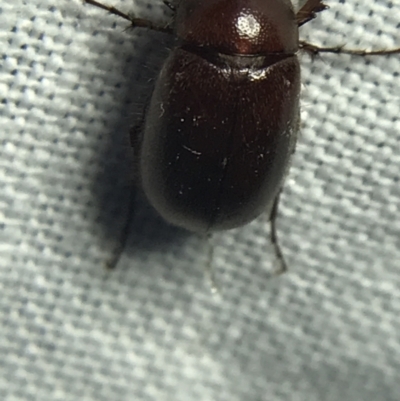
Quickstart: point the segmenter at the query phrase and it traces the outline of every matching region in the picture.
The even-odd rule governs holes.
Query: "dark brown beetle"
[[[372,52],[318,47],[298,40],[298,28],[327,7],[319,0],[307,0],[296,14],[289,0],[179,0],[167,4],[175,10],[174,27],[160,27],[149,21],[132,17],[116,9],[93,0],[84,1],[129,20],[133,27],[146,27],[150,29],[175,34],[178,43],[168,57],[157,80],[141,132],[134,134],[133,143],[138,146],[139,172],[142,187],[149,201],[162,217],[169,222],[193,232],[204,233],[235,228],[246,224],[265,212],[269,213],[271,224],[271,238],[280,263],[278,273],[287,269],[277,241],[275,224],[279,195],[295,149],[299,120],[300,68],[297,53],[300,48],[313,54],[328,52],[366,55],[399,53],[400,49]]]

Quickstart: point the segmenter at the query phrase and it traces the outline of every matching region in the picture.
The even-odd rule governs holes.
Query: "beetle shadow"
[[[124,60],[115,60],[115,63],[121,63],[120,67],[123,72],[123,81],[127,83],[122,87],[122,98],[116,106],[119,117],[110,122],[106,140],[102,142],[102,148],[99,152],[99,164],[102,170],[97,173],[92,188],[99,212],[98,223],[101,231],[99,236],[103,245],[111,251],[121,243],[129,214],[132,214],[126,246],[122,252],[131,255],[136,255],[140,253],[150,253],[154,250],[167,252],[173,246],[174,248],[184,243],[192,234],[182,229],[173,226],[165,222],[149,204],[143,195],[135,180],[135,171],[137,163],[134,159],[133,150],[130,145],[129,136],[130,127],[139,125],[143,118],[145,108],[149,101],[159,71],[173,44],[173,39],[164,34],[144,32],[135,38],[135,52],[131,54]],[[132,33],[116,32],[126,36],[125,40],[131,40]]]

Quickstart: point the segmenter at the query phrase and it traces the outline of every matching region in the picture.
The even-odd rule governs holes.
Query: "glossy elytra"
[[[348,50],[342,47],[322,48],[299,40],[299,27],[311,20],[327,7],[321,0],[307,0],[296,13],[290,0],[178,0],[165,3],[174,10],[174,18],[167,27],[123,13],[114,7],[102,4],[94,0],[83,0],[88,3],[128,20],[133,28],[141,27],[174,35],[176,42],[161,70],[141,126],[132,131],[132,142],[138,159],[140,183],[150,203],[163,218],[173,224],[198,233],[206,233],[239,227],[248,223],[263,213],[268,213],[271,224],[271,238],[279,263],[277,273],[285,272],[286,266],[277,239],[275,226],[279,197],[296,143],[299,120],[300,68],[297,54],[299,50],[304,50],[314,55],[323,52],[363,55],[384,55],[400,53],[400,48],[378,51]]]

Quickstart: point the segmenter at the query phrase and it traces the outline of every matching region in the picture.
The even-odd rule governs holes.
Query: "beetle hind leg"
[[[280,246],[279,241],[277,234],[276,221],[278,213],[278,208],[280,197],[280,192],[276,197],[271,211],[270,218],[270,239],[273,246],[278,265],[277,269],[275,270],[274,275],[280,275],[287,272],[288,268]]]
[[[142,117],[138,123],[130,128],[130,144],[133,149],[134,157],[133,182],[131,182],[129,187],[128,208],[127,213],[121,232],[120,236],[114,249],[111,257],[106,261],[106,268],[109,270],[113,270],[118,263],[126,246],[134,217],[134,208],[137,198],[136,193],[140,185],[139,164],[139,155],[142,131],[143,131],[144,117]]]
[[[120,238],[118,239],[117,244],[112,253],[112,255],[106,262],[106,266],[107,270],[113,270],[118,263],[121,257],[124,250],[125,250],[129,235],[131,226],[134,218],[134,204],[136,200],[135,192],[135,186],[131,184],[129,190],[129,201],[127,215],[122,229]]]

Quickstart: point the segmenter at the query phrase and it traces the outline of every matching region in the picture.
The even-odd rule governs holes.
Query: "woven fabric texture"
[[[298,146],[284,190],[278,220],[278,234],[291,271],[278,278],[269,278],[275,264],[266,216],[245,227],[213,236],[211,242],[166,225],[140,197],[135,203],[129,198],[134,175],[128,128],[138,120],[149,97],[154,79],[173,42],[163,35],[145,30],[125,31],[125,21],[77,0],[3,0],[0,4],[1,59],[0,64],[0,397],[2,401],[150,400],[165,401],[325,401],[362,400],[399,401],[400,397],[400,116],[400,56],[366,58],[350,56],[324,55],[313,60],[302,54],[302,122]],[[400,2],[392,0],[325,0],[331,8],[300,29],[302,38],[321,45],[371,49],[400,46]],[[156,21],[167,21],[172,12],[158,0],[106,0],[121,9]],[[135,209],[127,247],[115,271],[109,272],[103,267],[117,245],[130,207]],[[214,296],[206,276],[210,246],[214,248],[212,264],[220,291]]]

